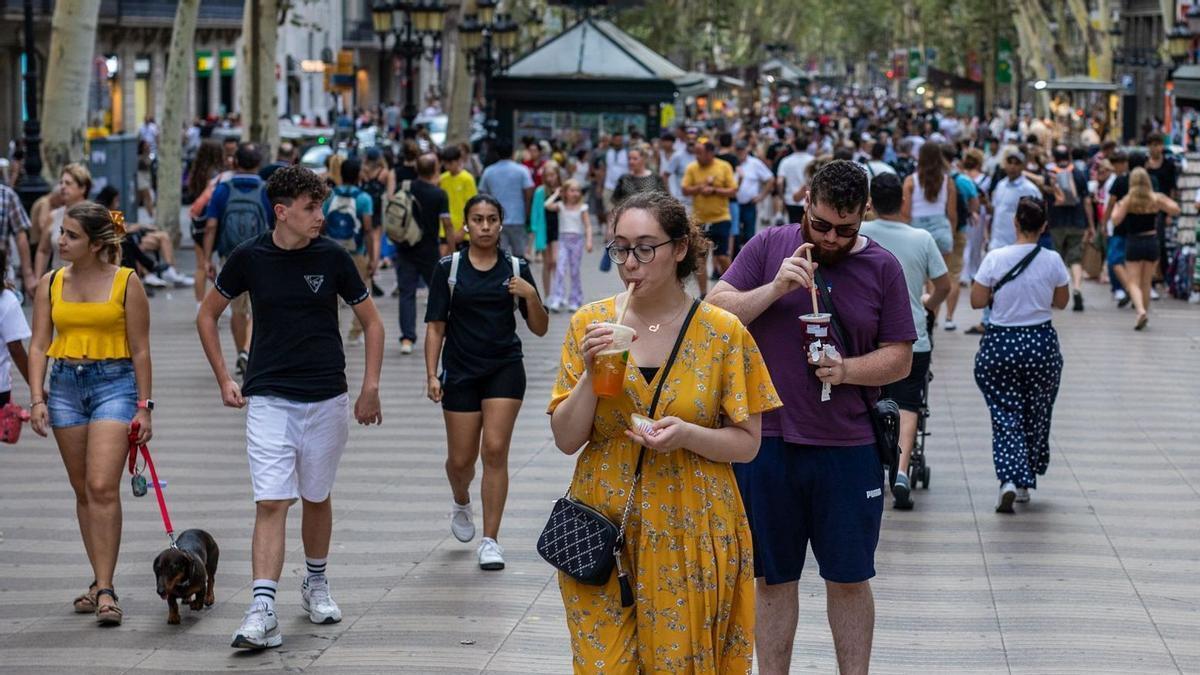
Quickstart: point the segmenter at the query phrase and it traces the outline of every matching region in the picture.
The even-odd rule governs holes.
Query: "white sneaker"
[[[1000,486],[998,500],[995,509],[996,513],[1014,513],[1013,505],[1018,491],[1012,482],[1005,482]]]
[[[322,574],[318,576],[307,577],[302,584],[301,605],[302,609],[309,614],[310,621],[315,624],[330,624],[340,622],[342,618],[342,614],[339,608],[330,595],[328,578]]]
[[[1113,292],[1113,297],[1115,301],[1120,302],[1128,298],[1127,292],[1122,289],[1118,289]]]
[[[409,355],[413,353],[413,343],[405,341],[402,341],[400,348],[400,353],[404,355]]]
[[[1152,301],[1156,301],[1161,299],[1161,295],[1153,288],[1151,288],[1150,295]]]
[[[1189,296],[1188,301],[1191,304],[1200,304],[1200,291],[1192,291]]]
[[[475,537],[475,527],[473,523],[471,507],[470,503],[463,505],[453,503],[451,515],[451,530],[453,535],[461,542],[469,542]]]
[[[567,305],[566,310],[571,313],[575,313],[581,307],[577,304],[572,303],[572,304]]]
[[[192,286],[195,280],[191,277],[180,273],[172,266],[168,266],[163,272],[161,276],[164,281],[171,283],[177,286]]]
[[[1016,492],[1015,503],[1029,503],[1031,499],[1029,488],[1021,487],[1016,488]]]
[[[943,329],[946,331],[953,331],[957,330],[957,325],[955,321],[951,320],[946,320],[943,325]]]
[[[145,275],[142,279],[143,285],[159,288],[163,288],[168,286],[168,283],[156,274],[152,272]]]
[[[505,569],[505,562],[503,556],[503,548],[493,539],[484,536],[478,548],[478,555],[479,565],[482,570],[492,571]]]
[[[233,648],[256,650],[277,647],[282,644],[282,638],[275,613],[269,609],[264,602],[255,602],[245,614],[242,625],[234,635],[231,644]]]

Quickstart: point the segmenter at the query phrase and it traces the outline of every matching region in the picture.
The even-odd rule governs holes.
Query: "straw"
[[[810,286],[810,289],[813,309],[811,313],[816,314],[820,313],[818,302],[818,292],[816,286],[816,282],[814,277]],[[812,249],[810,248],[805,250],[806,257],[810,265],[810,270],[813,262],[812,255]]]
[[[635,284],[631,282],[628,286],[627,291],[628,291],[626,300],[619,313],[616,324],[623,324],[623,320],[626,312],[628,309],[631,299],[632,293],[635,287]]]

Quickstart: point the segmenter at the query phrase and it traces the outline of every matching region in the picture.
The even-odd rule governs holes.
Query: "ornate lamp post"
[[[468,69],[471,74],[483,77],[486,123],[488,138],[494,137],[494,105],[491,94],[493,76],[504,72],[508,67],[517,45],[519,27],[509,14],[496,14],[497,0],[476,0],[473,4],[474,12],[467,15],[460,28],[462,47],[468,59]]]
[[[38,116],[38,74],[36,53],[34,49],[33,0],[24,0],[24,51],[26,71],[24,77],[26,117],[24,124],[24,143],[25,157],[22,177],[15,188],[27,213],[30,211],[34,202],[49,192],[50,186],[41,175],[42,171],[40,127]]]
[[[377,0],[372,7],[372,17],[373,29],[380,40],[379,63],[379,100],[381,106],[386,105],[388,98],[388,82],[391,78],[387,66],[388,54],[386,50],[386,39],[393,31],[393,16],[390,4],[382,0]]]
[[[399,0],[392,5],[392,28],[396,36],[395,49],[405,60],[405,103],[401,114],[407,126],[411,126],[418,113],[418,103],[416,99],[414,75],[414,62],[422,57],[431,61],[441,48],[441,41],[447,7],[439,0]]]

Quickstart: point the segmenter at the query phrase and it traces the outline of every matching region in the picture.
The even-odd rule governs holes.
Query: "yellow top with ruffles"
[[[98,360],[129,359],[131,355],[126,333],[125,298],[128,281],[133,269],[121,268],[116,272],[108,300],[103,302],[74,302],[62,300],[62,289],[67,270],[63,269],[55,274],[51,283],[50,294],[52,307],[51,316],[55,331],[55,336],[47,352],[47,356],[58,359],[77,359]]]

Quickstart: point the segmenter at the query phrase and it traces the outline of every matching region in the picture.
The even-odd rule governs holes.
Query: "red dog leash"
[[[130,446],[129,463],[129,473],[134,476],[136,469],[137,456],[140,451],[149,470],[154,486],[158,504],[167,535],[170,540],[172,548],[177,548],[174,536],[174,530],[170,520],[154,464],[146,444],[137,442],[138,434],[140,430],[140,423],[134,422],[131,426],[129,437]]]

